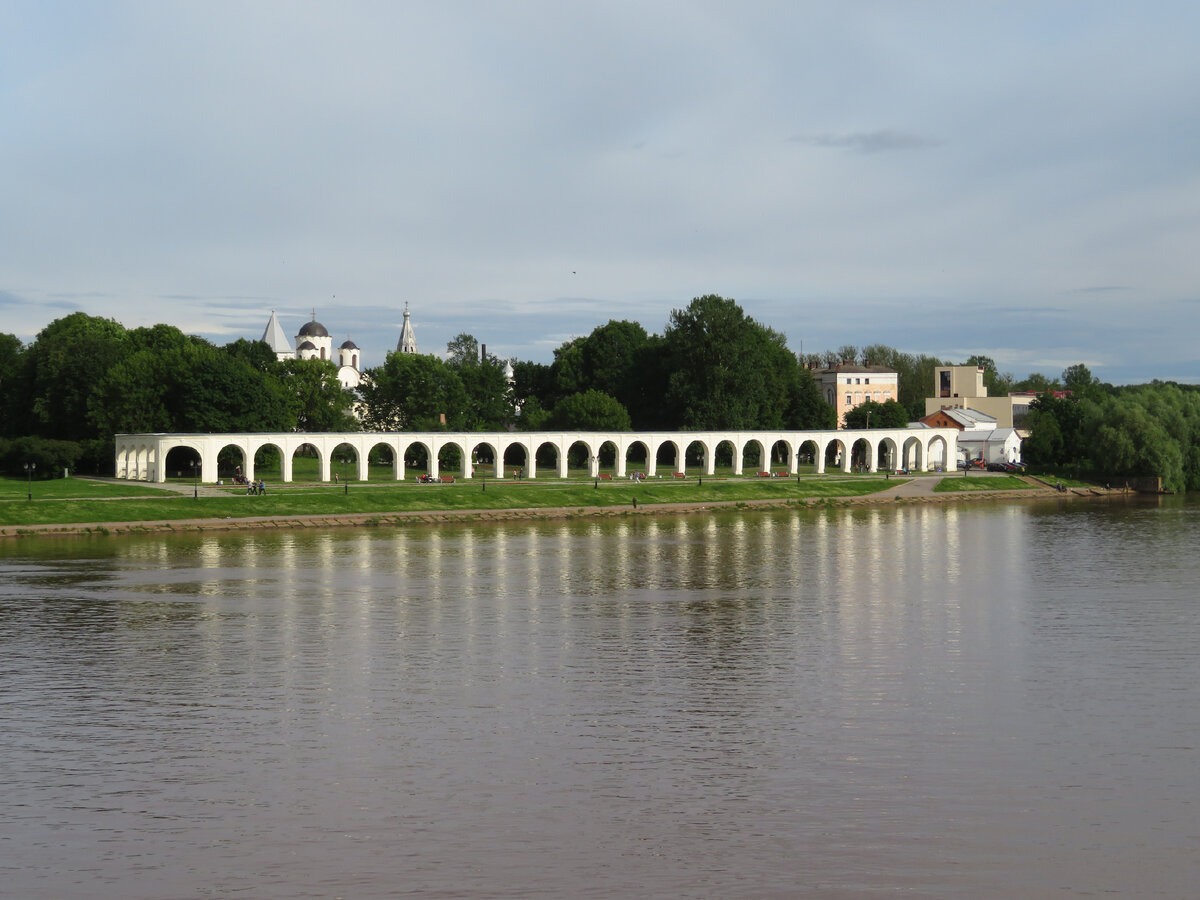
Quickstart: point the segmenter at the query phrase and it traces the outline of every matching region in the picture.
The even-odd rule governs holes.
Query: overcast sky
[[[707,292],[728,296],[805,352],[876,343],[959,361],[980,352],[1019,377],[1084,362],[1105,382],[1200,381],[1200,51],[1200,5],[1193,2],[592,2],[77,2],[0,0],[0,330],[29,341],[49,322],[77,309],[134,327],[164,321],[217,342],[260,337],[273,308],[290,336],[315,312],[338,343],[350,336],[374,366],[395,346],[407,302],[422,352],[442,352],[451,336],[468,331],[499,356],[550,362],[554,347],[616,317],[661,333],[672,310]]]

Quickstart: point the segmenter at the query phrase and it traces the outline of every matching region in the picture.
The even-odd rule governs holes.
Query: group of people
[[[260,495],[266,493],[266,488],[265,481],[260,480],[248,482],[247,489],[247,494]]]

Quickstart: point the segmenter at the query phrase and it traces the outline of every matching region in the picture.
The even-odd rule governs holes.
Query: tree
[[[663,357],[668,374],[663,413],[666,427],[720,430],[782,427],[789,400],[788,387],[795,384],[796,358],[787,348],[783,336],[747,317],[735,301],[715,295],[708,295],[694,299],[686,309],[673,311],[663,337]]]
[[[461,411],[460,427],[466,430],[503,430],[513,421],[514,407],[511,390],[502,366],[495,359],[489,359],[481,363],[464,366],[457,371],[466,395],[465,405]]]
[[[837,427],[837,415],[835,409],[821,397],[819,385],[808,368],[796,367],[792,384],[788,387],[789,399],[785,422],[785,428],[801,430],[831,430]]]
[[[225,345],[222,350],[233,358],[243,360],[253,368],[263,372],[275,372],[279,363],[275,353],[265,341],[259,340],[250,341],[242,338]]]
[[[28,381],[28,358],[21,341],[13,334],[0,334],[0,435],[17,436],[24,433],[29,416],[29,399],[31,391]]]
[[[32,407],[35,428],[43,436],[72,440],[86,439],[95,436],[89,421],[88,399],[94,387],[112,367],[130,352],[130,340],[125,328],[114,320],[92,317],[78,311],[53,322],[40,332],[28,351],[32,362]]]
[[[628,431],[632,428],[628,411],[613,397],[597,390],[589,390],[565,398],[556,405],[547,423],[548,427],[560,430],[599,431]]]
[[[331,360],[311,359],[288,359],[278,363],[279,380],[286,398],[289,413],[298,430],[309,432],[331,432],[357,430],[357,421],[353,416],[354,394],[343,386],[338,378],[338,368]]]
[[[447,343],[447,363],[454,368],[462,368],[477,365],[481,362],[479,342],[471,334],[461,333]]]
[[[895,400],[890,399],[885,402],[866,401],[843,414],[845,427],[849,429],[880,428],[903,428],[907,426],[909,417],[907,408]]]
[[[467,403],[467,395],[461,379],[456,371],[441,360],[431,356],[393,352],[388,354],[383,365],[366,370],[360,390],[364,407],[363,422],[369,428],[379,430],[408,430],[421,431],[461,428],[462,412]]]
[[[1067,367],[1062,374],[1062,382],[1066,390],[1070,391],[1076,398],[1081,399],[1094,396],[1100,385],[1099,379],[1094,376],[1085,364],[1080,363]]]

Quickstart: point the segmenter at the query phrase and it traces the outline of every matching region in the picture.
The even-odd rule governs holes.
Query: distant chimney
[[[481,344],[481,362],[485,362],[487,358],[486,344]]]

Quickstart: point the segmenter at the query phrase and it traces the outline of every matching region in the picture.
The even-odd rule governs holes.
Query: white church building
[[[325,326],[316,320],[314,309],[312,320],[302,325],[295,337],[294,350],[273,309],[262,338],[280,361],[287,359],[319,359],[334,362],[338,367],[338,378],[343,387],[354,390],[361,385],[363,368],[360,348],[349,338],[340,345],[334,358],[333,339]],[[418,352],[409,312],[406,303],[403,325],[397,347],[397,352],[412,353]]]

